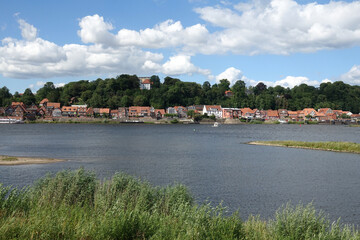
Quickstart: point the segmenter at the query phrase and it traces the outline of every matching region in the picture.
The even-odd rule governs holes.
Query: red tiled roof
[[[212,109],[216,109],[218,111],[222,111],[221,106],[219,105],[205,105],[207,111],[210,111]]]
[[[100,109],[100,114],[105,114],[103,113],[108,114],[110,113],[110,109],[108,108],[100,108],[99,111]]]
[[[60,108],[60,103],[47,102],[47,107]]]
[[[48,102],[50,101],[46,98],[45,98],[39,103],[42,104],[46,102]]]
[[[270,117],[279,117],[279,115],[277,110],[267,110],[267,116]]]
[[[255,111],[249,108],[242,108],[240,109],[243,114],[250,113],[255,113]]]

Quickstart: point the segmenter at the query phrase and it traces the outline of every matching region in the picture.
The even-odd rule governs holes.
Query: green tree
[[[36,101],[35,97],[30,88],[27,88],[24,92],[22,96],[22,101],[26,106],[30,106],[31,104],[36,102]]]

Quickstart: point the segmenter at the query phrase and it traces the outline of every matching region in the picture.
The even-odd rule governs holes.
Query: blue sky
[[[231,83],[240,79],[245,81],[247,85],[255,85],[261,81],[270,86],[280,85],[290,87],[304,83],[317,86],[322,82],[340,80],[353,85],[360,85],[360,8],[360,1],[326,1],[262,0],[236,1],[184,0],[82,1],[54,1],[0,0],[0,87],[6,86],[13,92],[17,91],[21,92],[30,87],[34,92],[46,82],[51,81],[60,86],[65,83],[72,81],[111,77],[124,73],[145,76],[158,75],[162,78],[166,76],[178,77],[183,80],[201,83],[209,80],[212,84],[226,77]]]

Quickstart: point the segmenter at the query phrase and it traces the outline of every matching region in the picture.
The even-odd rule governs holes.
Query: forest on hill
[[[302,84],[291,89],[280,86],[268,87],[261,82],[254,86],[246,86],[244,81],[238,79],[232,87],[229,81],[224,79],[212,85],[207,81],[202,84],[191,82],[185,82],[176,78],[166,77],[162,83],[159,77],[154,75],[150,78],[151,84],[151,90],[140,90],[140,79],[135,75],[122,74],[114,78],[103,79],[99,78],[93,81],[83,80],[69,83],[62,87],[56,87],[52,82],[48,82],[34,94],[28,87],[21,95],[17,91],[12,95],[6,86],[0,88],[0,107],[7,107],[13,102],[23,102],[27,105],[34,103],[38,104],[42,99],[47,98],[52,102],[59,102],[63,105],[69,105],[71,99],[75,98],[78,104],[86,104],[91,107],[107,107],[113,109],[120,107],[139,106],[152,106],[158,109],[166,108],[171,106],[208,105],[220,105],[224,107],[247,107],[261,109],[279,109],[298,110],[306,108],[327,108],[346,110],[355,113],[360,113],[360,86],[352,86],[341,81],[324,83],[317,87]],[[233,95],[229,97],[225,96],[225,91],[231,90]]]

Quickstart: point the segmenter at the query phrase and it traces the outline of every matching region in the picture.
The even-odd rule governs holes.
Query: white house
[[[151,88],[151,83],[150,78],[145,77],[141,77],[139,78],[140,80],[140,89],[142,90],[147,89],[145,90],[150,90]]]
[[[204,115],[205,113],[209,116],[213,115],[217,118],[221,118],[223,117],[223,113],[222,108],[220,105],[204,105],[203,112]]]

